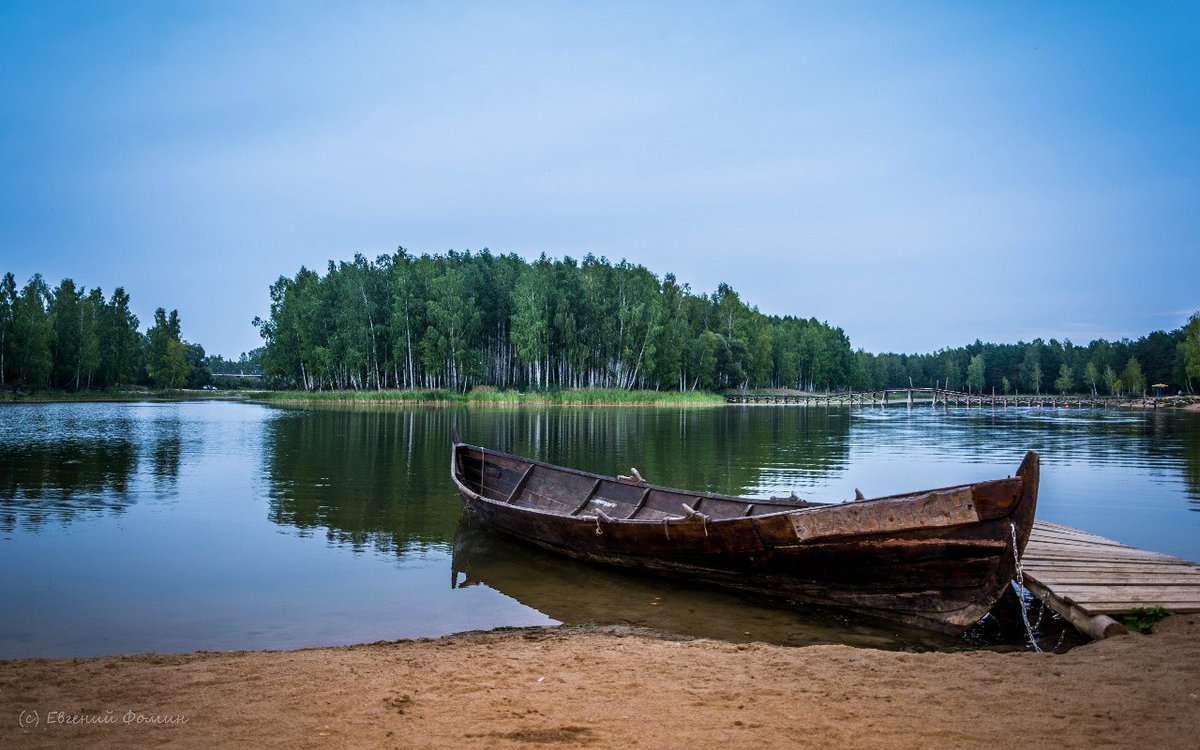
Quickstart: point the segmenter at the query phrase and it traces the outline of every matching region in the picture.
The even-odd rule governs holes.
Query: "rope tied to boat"
[[[596,535],[603,535],[603,532],[601,525],[601,520],[608,522],[613,522],[616,520],[609,516],[601,509],[597,508],[595,517],[596,525]]]
[[[1015,522],[1010,522],[1011,538],[1015,564],[1015,582],[1018,587],[1017,594],[1020,604],[1022,618],[1029,640],[1030,644],[1035,652],[1043,652],[1034,633],[1034,629],[1030,621],[1023,593],[1024,589],[1023,569],[1020,558]]]
[[[682,502],[682,506],[689,518],[693,519],[698,518],[701,520],[706,538],[708,535],[707,524],[710,519],[707,515],[696,510],[687,504]]]
[[[618,475],[617,480],[629,481],[641,484],[646,482],[636,467],[631,467],[631,475]]]

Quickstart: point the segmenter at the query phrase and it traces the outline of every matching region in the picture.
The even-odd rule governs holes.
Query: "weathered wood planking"
[[[1032,593],[1092,638],[1103,638],[1126,630],[1110,616],[1131,613],[1135,608],[1160,607],[1172,613],[1200,612],[1200,564],[1140,549],[1069,527],[1042,521],[1035,521],[1022,561],[1025,584]]]
[[[962,632],[990,609],[1015,575],[1014,547],[1024,550],[1036,507],[1039,466],[1037,453],[1028,452],[1015,475],[998,480],[836,504],[809,503],[795,498],[742,498],[663,487],[635,479],[598,475],[456,442],[451,453],[451,474],[467,509],[504,533],[576,559],[666,575],[813,604],[838,607],[876,617],[946,632]]]

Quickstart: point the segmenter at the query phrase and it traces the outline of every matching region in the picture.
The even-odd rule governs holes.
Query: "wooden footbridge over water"
[[[1136,548],[1073,528],[1043,521],[1035,521],[1022,561],[1023,585],[1037,598],[1070,622],[1085,635],[1098,639],[1126,632],[1125,628],[1114,618],[1133,613],[1135,609],[1159,607],[1170,613],[1179,614],[1200,612],[1200,564]]]
[[[1088,408],[1123,407],[1156,409],[1200,402],[1200,397],[1190,396],[1150,397],[1131,399],[1112,396],[1033,394],[1016,395],[976,394],[938,388],[916,388],[816,393],[793,391],[753,392],[730,391],[725,394],[726,401],[732,404],[755,405],[874,406],[886,407],[890,405],[909,406],[919,405],[969,407],[1013,407]]]

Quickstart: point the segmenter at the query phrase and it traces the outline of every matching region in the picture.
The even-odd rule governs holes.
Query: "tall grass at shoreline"
[[[498,391],[485,389],[475,390],[465,395],[445,389],[423,390],[343,391],[275,391],[258,393],[255,398],[275,403],[328,403],[426,405],[505,406],[708,406],[723,405],[726,399],[720,394],[701,392],[630,391],[619,389],[575,389],[541,392]]]

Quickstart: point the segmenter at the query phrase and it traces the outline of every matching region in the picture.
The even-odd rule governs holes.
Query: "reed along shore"
[[[719,406],[726,404],[724,395],[701,391],[665,391],[610,389],[573,389],[523,392],[488,389],[476,389],[464,394],[442,389],[428,390],[290,391],[270,391],[254,393],[253,398],[270,403],[285,404],[322,404],[407,405],[418,406],[441,405],[494,407],[517,406],[575,406],[588,407],[611,406],[661,406],[674,407]]]

